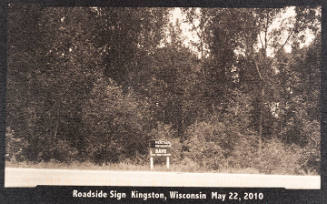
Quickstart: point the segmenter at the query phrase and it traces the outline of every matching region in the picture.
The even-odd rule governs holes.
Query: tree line
[[[254,167],[264,172],[271,172],[275,169],[288,172],[312,171],[319,172],[320,150],[320,116],[319,105],[320,83],[320,8],[294,8],[295,16],[286,18],[287,22],[273,29],[274,24],[288,8],[272,9],[183,8],[184,19],[197,34],[199,39],[190,46],[185,45],[180,21],[171,22],[172,8],[46,7],[30,4],[11,4],[8,13],[8,54],[6,142],[7,159],[13,161],[30,161],[37,162],[55,160],[61,162],[90,161],[98,164],[124,162],[143,164],[147,162],[148,152],[148,141],[153,138],[170,140],[173,144],[173,163],[189,163],[215,170],[222,168],[247,168]],[[307,32],[311,32],[314,38],[310,44],[303,46],[307,38]],[[292,49],[289,53],[284,50],[287,45]]]

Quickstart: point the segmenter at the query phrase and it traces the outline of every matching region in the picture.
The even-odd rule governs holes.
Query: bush
[[[193,160],[188,157],[185,157],[180,163],[178,166],[179,166],[179,170],[182,171],[193,172],[197,171],[201,168],[197,161]]]
[[[300,146],[294,144],[290,145],[285,144],[278,139],[274,138],[269,140],[263,141],[261,155],[257,150],[257,145],[254,145],[257,137],[247,136],[248,140],[245,140],[241,143],[244,145],[236,147],[232,157],[228,158],[233,161],[234,168],[252,168],[257,169],[260,173],[271,174],[301,174],[303,171],[303,162],[302,164],[303,157],[302,150]]]
[[[260,172],[270,174],[296,174],[300,171],[301,167],[298,162],[301,158],[301,154],[300,147],[296,145],[287,145],[283,143],[277,139],[273,139],[264,142],[263,145],[262,151],[260,155],[258,153],[253,156],[255,161],[254,165]]]
[[[303,131],[306,136],[308,139],[307,143],[304,148],[301,149],[301,154],[302,156],[299,162],[299,163],[302,167],[304,173],[310,173],[319,174],[320,172],[320,163],[321,159],[320,152],[321,145],[320,147],[321,141],[320,143],[321,138],[320,129],[320,125],[318,121],[314,120],[315,121],[309,121],[305,123],[303,127],[304,131]]]
[[[232,149],[232,145],[229,142],[231,138],[228,130],[223,123],[221,123],[216,120],[210,122],[199,122],[201,123],[191,125],[187,131],[188,139],[184,142],[189,152],[187,155],[191,160],[197,161],[198,164],[207,168],[216,170],[220,167],[225,165],[225,162]]]
[[[147,152],[147,142],[149,138],[148,126],[150,114],[147,102],[140,99],[140,97],[132,90],[130,90],[126,93],[123,92],[122,87],[118,86],[112,79],[100,76],[94,85],[89,99],[83,106],[83,124],[90,129],[86,139],[89,145],[86,149],[92,160],[98,163],[109,162],[118,162],[130,158],[135,158],[136,155],[141,154],[145,155]]]
[[[53,152],[53,159],[54,159],[60,162],[66,162],[70,163],[74,161],[76,158],[78,154],[78,150],[70,145],[67,141],[59,139],[57,142],[57,144],[55,146],[55,150],[51,151]]]
[[[258,136],[256,135],[239,135],[239,137],[234,145],[234,149],[231,155],[228,159],[229,159],[229,168],[242,169],[250,168],[254,168],[255,164],[254,160],[257,156],[258,146]]]
[[[6,140],[6,153],[5,157],[7,161],[11,161],[15,162],[17,161],[19,162],[24,160],[24,158],[22,150],[25,144],[21,138],[19,138],[15,137],[15,131],[13,130],[9,127],[7,127],[6,130],[6,136],[5,134]]]
[[[318,161],[319,157],[317,155],[318,150],[315,150],[308,153],[307,149],[314,144],[308,145],[304,148],[294,144],[285,144],[280,140],[276,138],[262,141],[262,152],[258,153],[258,135],[256,134],[248,135],[235,132],[228,132],[232,130],[225,127],[223,123],[212,121],[214,122],[201,122],[195,125],[190,126],[187,133],[189,137],[185,142],[189,152],[185,154],[186,156],[185,161],[193,161],[191,165],[197,168],[200,166],[206,168],[207,171],[214,170],[222,170],[230,172],[230,171],[251,169],[258,172],[268,174],[299,174],[318,173],[317,168],[318,170],[319,165],[313,165],[311,161]],[[319,142],[312,142],[318,146]]]

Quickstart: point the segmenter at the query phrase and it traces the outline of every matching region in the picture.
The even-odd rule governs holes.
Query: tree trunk
[[[263,130],[263,119],[264,103],[264,88],[262,84],[261,86],[260,95],[259,110],[260,108],[259,117],[259,154],[261,154],[262,150],[262,146]]]
[[[56,120],[56,124],[54,130],[53,138],[56,143],[56,139],[58,131],[60,120],[60,115],[61,103],[59,100],[58,104],[57,115]],[[54,142],[53,144],[55,144]]]

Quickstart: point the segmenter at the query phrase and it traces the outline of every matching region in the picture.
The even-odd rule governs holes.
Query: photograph
[[[7,30],[7,54],[4,188],[47,186],[130,186],[153,187],[210,187],[310,189],[321,190],[321,46],[322,6],[287,6],[275,8],[171,7],[105,7],[97,6],[53,7],[12,2],[8,4]],[[220,194],[208,195],[204,193],[180,194],[176,191],[170,191],[168,197],[189,197],[194,199],[219,198]],[[100,192],[72,190],[72,196],[100,196]],[[146,194],[133,190],[130,195],[138,199]],[[161,194],[146,195],[161,198]]]

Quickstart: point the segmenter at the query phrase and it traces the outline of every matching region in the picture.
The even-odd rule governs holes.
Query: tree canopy
[[[12,3],[9,8],[8,19],[8,70],[7,93],[7,159],[13,161],[46,161],[55,160],[63,162],[82,161],[91,161],[98,164],[128,161],[142,164],[146,162],[148,141],[152,138],[163,138],[173,141],[176,151],[173,156],[176,162],[191,158],[212,170],[232,166],[246,168],[252,165],[263,171],[274,171],[265,169],[266,162],[273,162],[275,158],[266,158],[274,148],[285,152],[286,157],[297,161],[297,166],[291,167],[298,172],[304,170],[319,171],[320,147],[320,37],[320,8],[293,7],[257,9],[237,8],[182,8],[183,19],[172,20],[176,9],[172,8],[56,7],[42,7],[35,4]],[[198,39],[188,43],[183,28],[185,24]],[[288,168],[288,162],[282,162],[283,168]],[[211,158],[203,161],[206,154]]]

